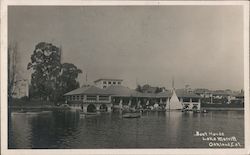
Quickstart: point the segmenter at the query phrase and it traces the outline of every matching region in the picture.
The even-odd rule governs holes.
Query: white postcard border
[[[20,155],[35,154],[39,155],[46,154],[59,154],[63,155],[70,154],[133,154],[248,154],[250,153],[249,146],[250,146],[249,139],[250,126],[249,119],[249,113],[250,109],[249,102],[249,2],[245,1],[92,1],[70,0],[43,0],[39,1],[29,0],[24,0],[20,1],[16,0],[11,0],[9,1],[3,0],[1,4],[1,62],[1,128],[1,154],[6,155],[18,154]],[[244,72],[245,108],[245,118],[244,116],[245,124],[245,149],[8,149],[7,124],[7,80],[7,41],[7,34],[8,30],[7,23],[7,7],[10,5],[38,5],[71,6],[75,6],[79,5],[86,6],[114,6],[121,5],[130,6],[153,5],[240,5],[244,7]]]

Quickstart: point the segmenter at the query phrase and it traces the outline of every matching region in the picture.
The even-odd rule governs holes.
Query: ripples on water
[[[76,149],[91,148],[193,148],[208,148],[208,142],[202,141],[200,137],[194,137],[193,135],[196,131],[205,132],[213,131],[214,132],[224,132],[226,137],[235,136],[242,146],[244,146],[244,111],[215,111],[207,113],[192,113],[170,112],[151,112],[143,113],[142,118],[130,119],[122,118],[119,113],[104,113],[98,116],[84,117],[80,117],[78,112],[68,111],[51,112],[32,114],[23,114],[11,113],[11,127],[9,131],[9,148],[72,148]]]

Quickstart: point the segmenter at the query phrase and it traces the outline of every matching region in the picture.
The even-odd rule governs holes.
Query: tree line
[[[78,75],[83,72],[74,65],[75,64],[69,63],[62,63],[61,60],[62,53],[62,49],[50,43],[41,42],[36,45],[32,55],[31,56],[31,62],[28,63],[27,68],[28,70],[32,69],[30,89],[30,98],[38,98],[42,100],[47,100],[57,103],[55,102],[63,101],[63,94],[79,87],[79,82],[76,80]]]
[[[62,55],[62,49],[50,43],[45,42],[41,42],[36,45],[34,50],[30,58],[30,61],[27,66],[27,70],[32,70],[30,85],[29,86],[29,94],[28,99],[34,99],[51,101],[55,103],[65,100],[63,98],[64,94],[74,89],[79,88],[80,84],[77,80],[78,75],[83,72],[74,65],[75,64],[69,63],[61,63]],[[17,78],[17,69],[18,63],[17,65],[18,60],[17,55],[17,44],[9,44],[8,49],[8,99],[12,99],[19,80]]]
[[[161,92],[165,90],[165,87],[153,87],[148,84],[144,84],[146,85],[137,85],[136,90],[137,91],[143,93],[157,93]]]

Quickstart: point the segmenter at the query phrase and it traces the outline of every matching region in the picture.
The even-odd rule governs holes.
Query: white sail
[[[173,94],[170,100],[170,107],[169,105],[170,108],[168,109],[175,110],[179,110],[183,108],[182,104],[179,100],[175,92],[175,90],[173,90]]]

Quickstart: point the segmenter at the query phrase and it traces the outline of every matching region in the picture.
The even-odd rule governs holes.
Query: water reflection
[[[21,115],[13,115],[11,116],[12,118],[11,126],[13,130],[12,129],[12,134],[9,136],[12,136],[10,140],[12,143],[12,147],[19,148],[30,148],[32,147],[31,138],[33,134],[31,130],[31,127],[30,118],[32,118],[24,114],[19,114]]]
[[[170,133],[172,134],[169,134],[170,145],[172,145],[176,144],[181,140],[181,136],[179,135],[180,131],[179,131],[181,127],[182,117],[183,113],[179,111],[170,111],[172,112],[167,112],[167,120],[166,118],[167,122],[166,124],[167,126],[171,126],[170,128],[166,128],[170,131],[166,131]]]
[[[149,112],[143,113],[141,118],[133,119],[123,119],[119,113],[102,113],[101,115],[89,117],[80,117],[79,112],[69,111],[53,111],[55,112],[33,114],[33,115],[13,113],[11,117],[11,129],[9,134],[10,148],[95,148],[189,148],[193,147],[204,148],[208,148],[208,143],[201,140],[201,137],[194,137],[193,134],[197,131],[203,132],[204,131],[224,132],[227,136],[236,136],[239,142],[244,146],[244,113],[236,111],[221,111],[205,113],[184,113],[176,111],[166,112]]]

